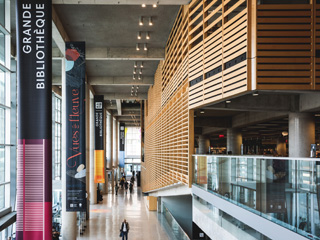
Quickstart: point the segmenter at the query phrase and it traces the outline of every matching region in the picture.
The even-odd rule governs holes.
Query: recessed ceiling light
[[[136,74],[136,69],[134,67],[133,74]]]
[[[133,76],[133,80],[137,79],[136,78],[134,74]]]
[[[258,96],[260,94],[256,93],[253,93],[252,96]]]
[[[137,62],[135,60],[134,64],[134,68],[138,67],[137,66]]]
[[[230,101],[232,100],[227,100],[226,102],[227,104],[232,102]]]
[[[136,46],[136,50],[139,51],[140,50],[139,45],[137,42]]]
[[[142,69],[140,69],[139,72],[139,74],[142,74]]]
[[[140,67],[143,68],[144,66],[142,61]]]
[[[152,26],[153,24],[152,17],[149,17],[149,26]]]
[[[206,112],[204,110],[200,110],[200,113],[203,114]]]
[[[140,41],[141,37],[141,33],[140,30],[137,34],[137,39],[139,39]]]
[[[146,39],[149,40],[150,39],[150,35],[148,31],[146,33]]]
[[[141,80],[141,75],[138,75],[138,80]]]
[[[139,19],[139,25],[142,26],[143,24],[143,19],[142,15]]]
[[[147,51],[148,50],[147,45],[145,42],[144,46],[144,50]]]
[[[157,3],[154,3],[153,6],[153,8],[156,8],[157,7]]]
[[[146,4],[144,3],[143,2],[141,6],[144,8],[146,7]]]

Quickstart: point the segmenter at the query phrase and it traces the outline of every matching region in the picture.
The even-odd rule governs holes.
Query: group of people
[[[130,182],[129,184],[127,180],[126,181],[126,177],[124,174],[120,180],[120,185],[121,189],[124,189],[126,194],[127,194],[127,193],[128,188],[131,194],[133,192],[133,188],[135,179],[134,176],[131,177]],[[117,195],[119,187],[117,183],[116,184],[115,188],[116,194]]]

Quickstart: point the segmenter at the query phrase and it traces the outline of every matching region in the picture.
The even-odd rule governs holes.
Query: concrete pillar
[[[241,153],[242,135],[239,129],[232,128],[228,128],[227,131],[227,153],[231,151],[232,153],[232,155],[240,155]]]
[[[76,240],[77,234],[77,217],[76,212],[67,212],[66,209],[66,161],[62,161],[62,239],[65,240]],[[62,82],[62,98],[63,96],[62,103],[62,147],[62,159],[66,159],[67,154],[66,151],[66,118],[67,120],[66,111],[66,98],[65,100],[66,92],[66,87],[65,89],[66,84],[65,61],[63,57],[62,60],[62,76],[61,74]]]
[[[199,138],[199,154],[207,154],[209,151],[210,143],[210,139],[207,137],[203,135],[200,135]]]
[[[113,124],[112,115],[109,113],[107,113],[107,119],[106,117],[107,123],[106,122],[107,128],[107,142],[106,146],[107,150],[107,156],[108,168],[112,170],[113,173],[113,158],[112,160],[113,152],[112,146],[113,130]],[[111,183],[112,187],[112,194],[114,190],[113,178]]]
[[[307,113],[289,113],[289,157],[309,157],[310,155],[311,144],[315,144],[315,122],[313,114]]]
[[[111,166],[115,165],[113,163],[115,160],[116,162],[117,154],[117,122],[115,118],[112,118],[112,123],[113,121],[112,128],[113,133],[112,138],[112,162]]]
[[[91,123],[90,118],[90,90],[88,84],[86,84],[86,191],[88,195],[87,202],[87,216],[86,214],[87,221],[90,217],[90,180],[90,155],[90,121]]]
[[[94,139],[95,127],[93,119],[94,119],[94,101],[93,96],[94,95],[90,94],[90,127],[89,125],[90,131],[90,203],[93,204],[97,204],[97,185],[98,184],[94,183],[94,156],[95,144]]]
[[[280,137],[277,141],[277,143],[276,150],[279,156],[286,156],[286,144],[285,139],[281,138]]]
[[[107,152],[106,154],[107,149],[106,144],[106,138],[107,132],[106,134],[107,129],[106,124],[106,108],[104,108],[103,115],[103,130],[104,128],[103,135],[103,143],[105,154],[105,169],[109,168],[108,167]],[[106,182],[101,184],[102,193],[104,194],[108,194],[108,185],[107,174],[107,170],[105,170],[105,176]]]

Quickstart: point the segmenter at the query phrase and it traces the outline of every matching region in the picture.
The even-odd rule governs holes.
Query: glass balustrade
[[[320,239],[320,222],[319,218],[320,214],[320,159],[312,158],[296,158],[298,159],[257,156],[235,156],[193,155],[193,184],[194,184],[222,198],[259,215],[300,234],[311,239]]]

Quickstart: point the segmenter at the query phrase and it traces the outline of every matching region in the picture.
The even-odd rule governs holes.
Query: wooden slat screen
[[[274,5],[270,4],[266,4],[257,6],[257,89],[266,90],[309,90],[314,89],[312,78],[312,29],[313,25],[312,20],[312,4],[287,4],[283,5],[279,4]]]
[[[247,0],[236,0],[232,1],[228,0],[204,0],[202,1],[193,1],[194,7],[189,10],[189,82],[190,86],[189,91],[189,108],[191,109],[212,103],[218,100],[247,91],[248,90],[247,77],[247,9]],[[203,23],[198,23],[201,19]]]
[[[185,184],[189,184],[189,147],[191,139],[189,137],[189,124],[192,119],[189,119],[188,100],[188,78],[185,78],[186,67],[184,63],[180,65],[175,74],[178,82],[182,82],[168,99],[162,107],[160,97],[164,94],[161,92],[162,66],[160,63],[155,78],[155,85],[149,89],[148,96],[148,116],[145,117],[145,161],[142,165],[142,173],[143,191],[149,191],[173,184],[174,183],[181,182]],[[156,101],[159,103],[155,104],[151,101]],[[186,62],[187,56],[182,62]]]
[[[320,90],[320,1],[318,0],[317,0],[316,5],[314,9],[315,9],[315,49],[316,47],[315,56],[315,80],[316,90]]]

